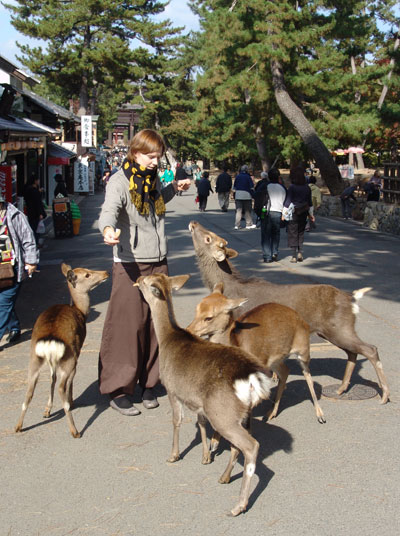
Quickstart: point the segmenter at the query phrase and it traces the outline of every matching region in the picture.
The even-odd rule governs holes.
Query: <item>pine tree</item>
[[[79,115],[101,113],[103,121],[110,123],[118,104],[124,102],[129,94],[133,95],[136,89],[131,83],[150,74],[153,69],[157,69],[161,57],[177,44],[178,30],[172,29],[170,21],[156,22],[150,17],[163,11],[166,3],[149,0],[141,0],[116,2],[112,0],[72,0],[68,2],[57,0],[17,0],[14,5],[4,4],[12,13],[12,24],[21,33],[46,42],[46,47],[19,46],[23,55],[17,59],[44,82],[46,92],[53,92],[66,104],[72,98],[79,98]],[[140,47],[132,48],[133,40],[140,43]]]

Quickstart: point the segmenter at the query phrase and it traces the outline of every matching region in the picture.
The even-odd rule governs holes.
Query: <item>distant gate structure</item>
[[[391,204],[400,204],[400,162],[388,163],[390,162],[386,162],[384,164],[383,186],[382,190],[383,196],[383,202]]]

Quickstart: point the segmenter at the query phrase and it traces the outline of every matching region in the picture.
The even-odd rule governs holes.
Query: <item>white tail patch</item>
[[[53,371],[56,369],[59,362],[64,355],[65,351],[65,345],[63,342],[54,340],[41,340],[36,343],[35,350],[37,356],[46,359]]]
[[[247,379],[236,380],[234,383],[234,388],[236,396],[247,406],[253,407],[259,403],[260,401],[269,398],[270,390],[273,385],[270,378],[261,372],[257,372],[249,375]]]
[[[353,303],[352,304],[352,310],[353,314],[358,314],[359,312],[359,307],[356,302],[362,298],[364,294],[372,290],[372,287],[364,287],[364,288],[353,291],[352,296]]]

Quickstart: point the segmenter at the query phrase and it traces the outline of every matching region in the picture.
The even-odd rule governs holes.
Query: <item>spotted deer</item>
[[[216,283],[223,282],[225,295],[229,298],[247,297],[248,301],[235,313],[239,315],[258,305],[271,302],[285,305],[295,310],[309,326],[311,333],[315,333],[345,351],[348,358],[342,382],[336,393],[341,394],[348,389],[358,354],[365,356],[374,367],[382,392],[381,403],[385,404],[389,399],[389,388],[376,347],[361,340],[355,330],[356,314],[359,310],[357,302],[370,288],[364,288],[348,293],[326,284],[297,284],[287,285],[273,284],[261,278],[246,278],[232,265],[229,259],[235,258],[238,254],[235,250],[227,247],[228,242],[211,231],[207,230],[196,221],[191,221],[189,226],[203,282],[211,291]]]
[[[208,450],[205,425],[207,419],[215,431],[231,443],[231,454],[227,467],[218,482],[229,483],[232,470],[240,450],[244,457],[244,468],[239,500],[230,513],[235,516],[246,510],[250,491],[250,483],[255,470],[259,444],[250,434],[246,428],[249,424],[252,408],[269,396],[271,381],[253,357],[240,348],[226,346],[202,340],[188,331],[178,326],[174,314],[170,290],[180,290],[190,275],[182,275],[169,278],[162,273],[139,277],[136,283],[150,307],[159,346],[160,375],[161,380],[167,391],[173,414],[173,438],[172,451],[168,461],[175,462],[179,459],[179,430],[182,421],[184,405],[197,414],[203,448],[202,464],[211,463],[210,451]]]
[[[191,332],[201,337],[208,336],[210,341],[227,345],[237,346],[252,354],[262,366],[276,373],[279,380],[273,409],[268,416],[268,420],[274,419],[277,415],[281,397],[285,387],[289,371],[284,361],[289,355],[296,355],[300,364],[312,398],[318,422],[325,423],[325,418],[322,410],[318,402],[309,368],[310,355],[309,328],[300,315],[290,308],[276,303],[262,304],[241,315],[236,321],[233,317],[233,312],[245,303],[248,299],[230,299],[223,295],[223,284],[219,283],[214,286],[213,292],[201,300],[197,306],[194,321],[186,328]]]
[[[62,263],[61,270],[67,281],[69,291],[71,296],[72,304],[53,305],[39,315],[35,323],[32,334],[30,359],[28,371],[28,386],[20,417],[15,429],[16,433],[22,430],[25,414],[32,399],[42,365],[47,362],[50,368],[51,376],[50,396],[43,416],[49,418],[53,404],[54,391],[58,372],[60,377],[58,390],[67,419],[71,435],[75,438],[79,438],[80,434],[76,429],[71,412],[73,401],[73,381],[81,349],[86,336],[86,319],[90,307],[89,292],[99,284],[107,279],[109,275],[106,271],[96,271],[83,268],[72,269],[69,265]]]

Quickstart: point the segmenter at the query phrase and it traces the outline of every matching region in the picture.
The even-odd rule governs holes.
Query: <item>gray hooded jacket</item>
[[[129,182],[122,169],[117,172],[111,176],[107,185],[105,200],[102,206],[98,225],[101,232],[108,226],[121,229],[119,243],[113,247],[113,254],[123,262],[131,262],[148,263],[159,262],[165,259],[167,254],[167,240],[165,234],[165,220],[164,215],[158,216],[154,210],[154,206],[150,203],[150,213],[142,216],[131,201],[129,189]],[[157,189],[161,194],[166,204],[175,196],[175,187],[171,184],[162,189],[159,179],[157,179]]]

